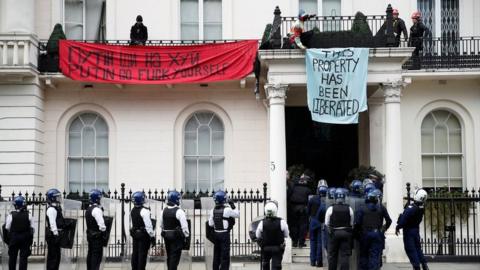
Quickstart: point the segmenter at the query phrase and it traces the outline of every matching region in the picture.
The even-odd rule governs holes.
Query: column
[[[386,256],[388,262],[402,262],[406,260],[405,253],[403,247],[402,238],[395,235],[395,230],[396,220],[398,216],[403,210],[403,199],[404,189],[401,168],[401,160],[402,156],[401,151],[401,108],[400,104],[401,96],[401,92],[403,85],[402,81],[388,82],[382,85],[384,97],[385,111],[385,135],[384,170],[386,183],[385,196],[387,209],[393,221],[392,225],[387,233]]]
[[[2,0],[2,3],[0,3],[0,33],[18,33],[35,34],[35,8],[37,4],[35,0]]]
[[[288,85],[270,84],[266,84],[265,87],[266,93],[269,103],[269,172],[270,179],[269,186],[271,199],[275,200],[279,203],[278,216],[286,219],[286,146],[285,123],[285,102]]]

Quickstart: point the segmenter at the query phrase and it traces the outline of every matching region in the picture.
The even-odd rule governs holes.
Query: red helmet
[[[414,19],[420,19],[421,17],[421,13],[419,11],[415,11],[414,13],[413,11],[411,18]]]
[[[398,15],[399,13],[398,9],[393,9],[393,13],[391,14]]]

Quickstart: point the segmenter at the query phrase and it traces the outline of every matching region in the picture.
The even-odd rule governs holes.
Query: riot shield
[[[213,228],[208,225],[208,220],[210,216],[211,212],[215,206],[214,200],[210,197],[201,197],[201,207],[202,215],[205,215],[207,221],[204,223],[205,233],[204,232],[205,238],[203,239],[204,247],[206,269],[209,270],[213,269],[214,244],[212,241],[214,234]]]
[[[75,257],[74,251],[79,245],[79,239],[77,231],[77,227],[78,221],[81,215],[81,210],[82,202],[68,199],[64,199],[62,208],[65,225],[63,229],[59,231],[61,252],[61,257],[59,269],[68,269],[72,270],[75,269],[74,259]]]
[[[7,231],[5,229],[5,225],[6,219],[10,212],[14,210],[13,206],[11,202],[0,202],[0,225],[2,229],[0,231],[0,242],[1,262],[0,266],[3,270],[7,270],[8,268],[8,258],[9,260],[8,251],[8,244],[7,244],[9,240]]]

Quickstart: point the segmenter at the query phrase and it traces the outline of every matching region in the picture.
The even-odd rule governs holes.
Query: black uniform
[[[409,44],[407,44],[411,47],[415,47],[415,49],[412,55],[415,56],[419,56],[420,51],[424,50],[423,49],[423,37],[426,32],[428,32],[428,28],[424,25],[422,21],[418,21],[418,22],[413,24],[410,29],[410,35]]]
[[[61,259],[60,240],[60,236],[58,235],[55,236],[52,231],[49,219],[47,215],[46,221],[47,227],[46,236],[46,240],[48,247],[47,261],[46,268],[48,270],[52,270],[59,269],[60,259]],[[51,208],[55,209],[57,214],[55,222],[58,231],[63,230],[65,223],[61,207],[57,206],[49,205],[47,212]]]
[[[308,197],[313,194],[313,193],[309,186],[307,181],[301,179],[297,181],[292,189],[291,194],[289,197],[289,203],[291,208],[292,214],[293,219],[290,226],[291,230],[292,245],[295,247],[298,246],[305,246],[305,236],[307,231],[308,217],[307,211]]]
[[[88,243],[87,264],[87,270],[99,270],[103,255],[103,245],[104,241],[105,233],[101,231],[97,222],[92,215],[92,211],[97,207],[103,210],[102,208],[95,204],[89,206],[89,207],[85,213],[85,220],[87,227],[87,239]]]
[[[133,270],[143,270],[146,268],[148,251],[150,247],[150,237],[145,228],[145,224],[141,215],[140,214],[141,210],[145,207],[141,206],[139,207],[135,206],[131,211],[132,226],[131,231],[131,235],[133,239],[133,247],[131,265]]]
[[[281,263],[282,261],[285,246],[284,243],[284,234],[281,227],[281,218],[275,217],[266,217],[262,222],[262,238],[261,242],[262,254],[262,270],[270,270],[270,259],[271,261],[271,270],[280,270],[282,267]]]
[[[140,22],[136,22],[131,28],[130,37],[132,46],[133,45],[145,45],[146,42],[148,38],[148,32],[147,27]]]
[[[168,207],[164,209],[162,216],[163,227],[162,236],[164,237],[166,249],[167,257],[167,262],[168,270],[176,270],[180,261],[183,245],[185,240],[185,236],[182,230],[180,221],[177,219],[176,214],[180,207],[176,206],[174,207]]]
[[[405,39],[407,40],[408,38],[408,33],[404,20],[400,18],[398,18],[393,20],[393,30],[396,39],[395,46],[398,47],[400,46],[401,34],[403,33]]]
[[[217,204],[213,210],[213,217],[214,229],[215,233],[214,236],[214,247],[213,270],[228,270],[230,265],[230,242],[231,242],[229,234],[235,223],[234,217],[224,217],[224,212],[226,208],[224,205],[219,205]],[[224,225],[224,220],[228,220],[228,226],[226,229]]]
[[[9,232],[9,237],[10,239],[8,252],[9,258],[9,270],[16,270],[16,265],[18,253],[20,252],[19,266],[19,270],[27,270],[28,256],[32,255],[30,248],[33,242],[33,233],[31,227],[28,210],[22,208],[22,210],[11,211],[12,219],[11,226]]]
[[[332,206],[332,211],[329,223],[329,229],[330,231],[329,235],[328,254],[329,270],[337,270],[338,258],[339,260],[340,270],[349,270],[349,258],[352,253],[352,232],[350,207],[345,204],[336,204]]]

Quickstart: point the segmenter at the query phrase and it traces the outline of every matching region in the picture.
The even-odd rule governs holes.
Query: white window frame
[[[198,0],[198,40],[204,40],[204,14],[203,10],[204,6],[204,1],[206,0]],[[181,15],[181,0],[178,1],[179,15],[179,30],[180,28],[179,34],[180,39],[182,34],[182,32],[181,34],[182,28],[182,19],[180,13]],[[223,34],[224,26],[223,15],[224,9],[223,11],[224,0],[220,0],[222,6],[221,10],[222,14],[222,19],[221,23],[222,29],[222,34],[220,38],[218,40],[224,39],[223,38]]]
[[[62,23],[62,24],[63,28],[63,29],[66,35],[67,35],[67,24],[74,24],[81,25],[82,27],[82,35],[81,40],[86,40],[87,28],[87,22],[86,24],[87,16],[87,4],[86,4],[88,0],[71,0],[71,2],[76,2],[83,5],[82,12],[82,22],[73,22],[65,21],[65,6],[66,8],[65,2],[69,0],[61,0]],[[103,28],[103,31],[106,32],[106,19],[105,20],[105,26],[101,20],[100,23],[99,28]],[[104,13],[105,19],[106,17],[106,12],[107,14],[106,6],[105,7]],[[104,0],[105,4],[106,5],[108,0]]]
[[[433,181],[435,189],[443,187],[437,186],[437,180],[447,180],[448,185],[448,189],[453,188],[465,188],[465,154],[464,129],[462,125],[458,116],[448,110],[442,109],[436,109],[431,111],[426,115],[422,121],[421,130],[421,136],[423,136],[423,122],[430,114],[435,122],[432,128],[433,138],[432,136],[433,144],[433,152],[423,152],[423,149],[421,147],[421,159],[423,165],[423,157],[433,157],[433,177],[425,177],[422,169],[422,186],[425,180]],[[445,126],[447,133],[447,148],[450,152],[450,132],[448,125],[443,125],[451,116],[455,117],[458,122],[460,126],[460,130],[461,148],[462,152],[451,152],[446,153],[442,152],[436,152],[435,145],[436,140],[435,135],[435,131],[436,127],[441,126]],[[450,157],[460,157],[461,161],[461,177],[450,177]],[[436,174],[437,173],[436,166],[436,157],[447,157],[447,177],[437,177]],[[449,113],[445,121],[439,124],[436,118],[434,113],[439,111],[443,111]],[[463,186],[459,187],[451,187],[451,180],[461,180]]]
[[[108,175],[105,184],[108,189],[110,178],[110,161],[109,157],[110,153],[110,130],[107,122],[100,114],[93,112],[83,112],[73,117],[69,125],[68,124],[67,134],[66,153],[67,151],[66,165],[66,169],[67,185],[69,192],[75,192],[78,190],[70,190],[70,160],[81,160],[80,175],[80,187],[79,192],[88,192],[84,187],[84,182],[85,180],[83,174],[84,164],[84,160],[94,160],[94,173],[95,187],[97,187],[97,160],[104,160],[108,161],[108,166],[107,171]],[[94,126],[95,123],[99,118],[103,120],[107,128],[107,156],[97,156],[97,150],[96,129]],[[70,128],[73,123],[78,117],[83,125],[83,126],[80,132],[80,147],[82,155],[78,156],[70,156]],[[94,131],[94,149],[95,154],[92,156],[84,156],[83,153],[83,129],[87,127],[92,127]],[[95,114],[96,118],[91,125],[85,125],[81,117],[81,116],[85,114]]]
[[[183,189],[186,190],[187,183],[186,174],[186,167],[185,165],[187,158],[191,158],[196,159],[196,186],[195,190],[200,192],[199,185],[199,163],[200,159],[208,159],[210,163],[210,173],[209,177],[210,183],[209,191],[213,191],[213,183],[215,179],[213,179],[213,160],[223,160],[223,181],[222,185],[225,185],[225,125],[221,118],[216,113],[211,111],[204,110],[194,112],[191,116],[186,119],[183,131],[183,170],[184,168],[183,177]],[[195,131],[196,141],[196,155],[187,155],[185,145],[185,136],[187,132],[185,129],[187,124],[194,117],[199,125]],[[198,155],[199,141],[199,134],[198,129],[203,126],[207,126],[210,130],[210,144],[209,155]],[[213,141],[212,137],[214,132],[223,132],[223,155],[214,155],[212,152]],[[222,124],[223,131],[213,131],[210,126],[211,121],[216,117]],[[200,113],[211,113],[212,115],[210,119],[207,124],[201,124],[197,116]],[[189,133],[193,133],[191,130]]]

